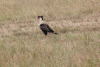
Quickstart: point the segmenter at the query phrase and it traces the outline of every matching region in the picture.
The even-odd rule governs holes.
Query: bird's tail
[[[54,32],[53,33],[57,35],[59,33]]]

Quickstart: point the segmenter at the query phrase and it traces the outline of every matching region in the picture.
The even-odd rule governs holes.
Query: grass
[[[59,0],[54,0],[56,1],[50,0],[46,1],[42,0],[6,0],[1,0],[0,5],[0,67],[99,67],[100,65],[100,35],[99,31],[100,27],[100,7],[99,0],[92,1],[90,0]],[[58,33],[58,35],[50,34],[49,33],[47,37],[46,38],[38,26],[38,20],[35,18],[39,15],[43,15],[44,17],[45,22],[50,25],[51,28]]]
[[[2,0],[0,7],[1,9],[0,13],[1,17],[0,16],[0,21],[11,20],[18,19],[16,20],[21,20],[26,18],[30,18],[34,17],[33,18],[37,16],[38,15],[43,15],[48,18],[44,18],[47,20],[58,20],[67,19],[65,18],[73,20],[74,19],[84,19],[85,16],[90,15],[93,13],[95,14],[96,12],[97,14],[100,13],[99,6],[100,6],[99,2],[100,2],[99,0],[94,1],[88,0],[77,0],[79,1],[75,0],[74,1],[70,0],[63,0],[59,1],[59,0],[54,1],[50,0],[52,1],[46,1],[42,0],[40,1],[32,0],[34,1],[30,0],[29,1],[25,0],[27,1],[20,0],[22,1],[16,0],[10,0],[6,1]]]
[[[22,66],[28,67],[26,66],[35,67],[33,66],[39,67],[43,66],[44,67],[55,66],[53,67],[61,66],[66,67],[64,66],[69,66],[84,67],[84,63],[85,65],[85,67],[90,67],[99,66],[100,61],[99,63],[100,47],[100,41],[98,41],[100,38],[97,36],[100,35],[99,32],[91,33],[90,32],[86,33],[77,33],[69,32],[71,33],[59,34],[59,36],[49,35],[45,40],[44,36],[39,36],[41,35],[35,34],[35,35],[31,33],[32,34],[28,33],[27,35],[21,35],[15,36],[17,35],[12,35],[7,37],[3,36],[1,42],[2,43],[0,47],[2,55],[0,55],[1,61],[0,65],[3,66],[8,67],[13,66],[16,67],[14,66],[24,67]],[[94,35],[95,34],[97,35]],[[37,38],[34,38],[35,37]],[[40,40],[41,39],[43,40]]]

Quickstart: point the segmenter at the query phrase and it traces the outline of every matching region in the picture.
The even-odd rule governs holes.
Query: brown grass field
[[[0,0],[0,67],[100,67],[100,0]],[[52,29],[58,33],[58,35],[50,34],[46,37],[45,36],[39,28],[38,25],[37,15],[43,15],[44,17],[44,21],[48,24],[49,24]]]

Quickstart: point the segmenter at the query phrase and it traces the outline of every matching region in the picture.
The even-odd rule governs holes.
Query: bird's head
[[[43,21],[43,16],[39,16],[36,18],[40,19],[40,17]]]

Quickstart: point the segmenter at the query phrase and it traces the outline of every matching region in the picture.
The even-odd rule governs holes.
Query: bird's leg
[[[45,35],[45,39],[47,36],[48,35]]]

